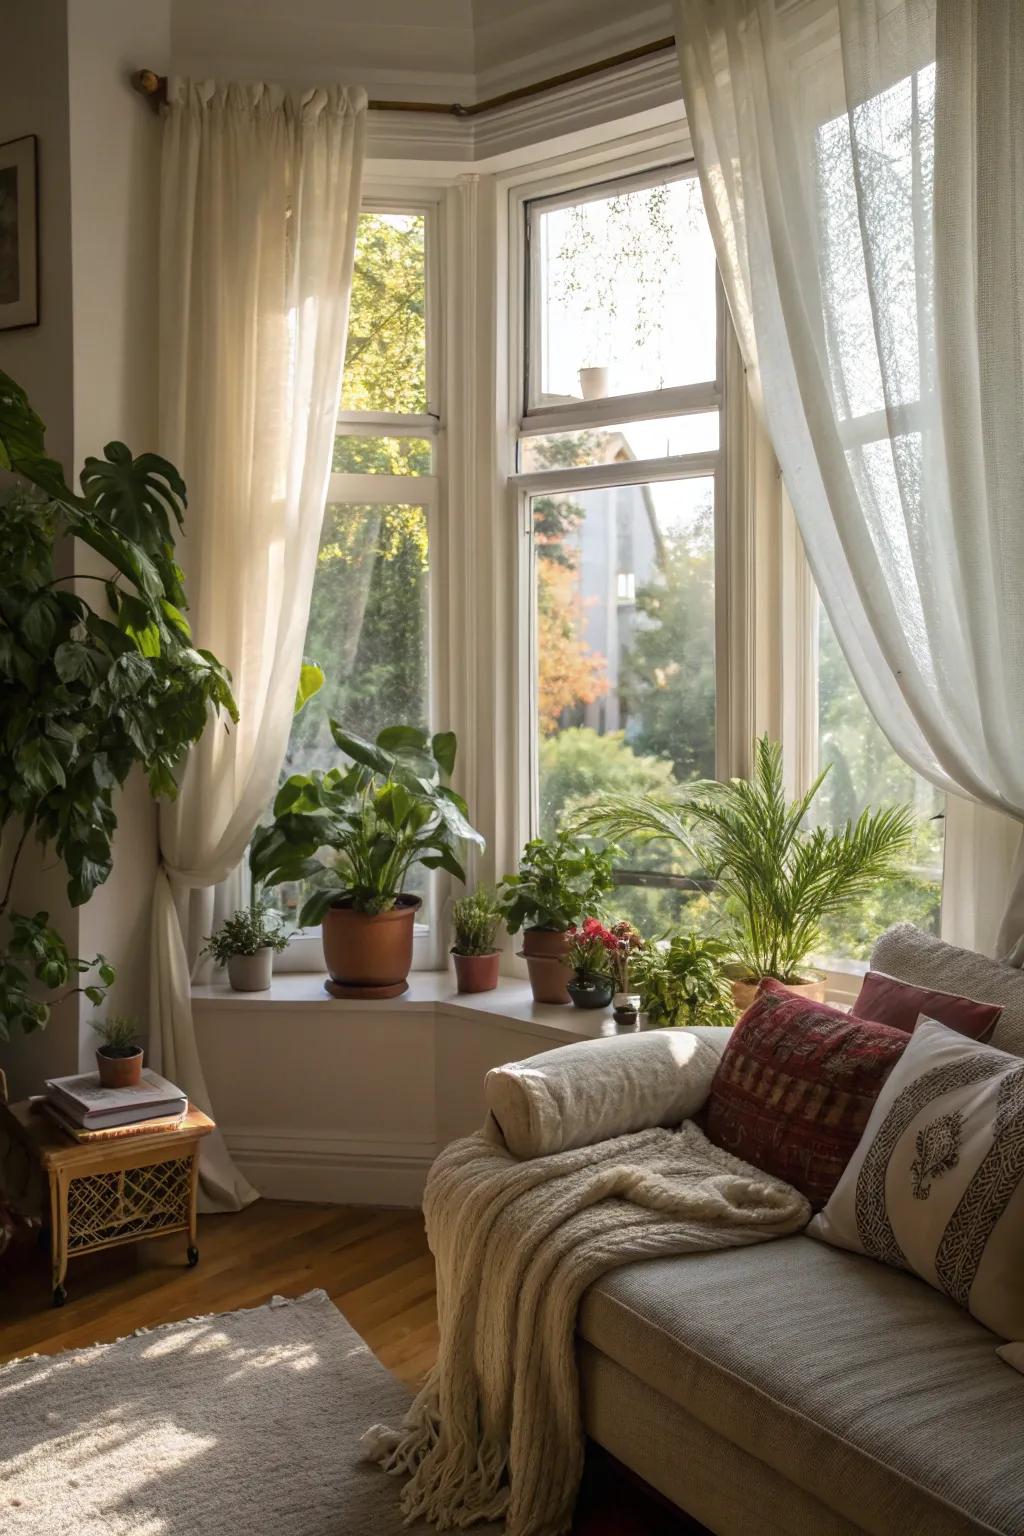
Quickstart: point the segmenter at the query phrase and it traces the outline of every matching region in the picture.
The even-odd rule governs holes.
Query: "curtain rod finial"
[[[133,88],[150,99],[154,106],[158,106],[166,102],[167,78],[147,69],[139,69],[132,74],[131,81]]]

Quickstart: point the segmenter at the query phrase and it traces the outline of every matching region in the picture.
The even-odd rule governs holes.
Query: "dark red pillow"
[[[774,980],[764,980],[754,1002],[737,1023],[715,1075],[706,1107],[705,1131],[710,1140],[740,1158],[794,1185],[818,1208],[826,1203],[860,1140],[879,1091],[908,1043],[909,1033],[884,1024],[856,1019],[838,1009],[799,997]]]
[[[854,1017],[882,1023],[912,1033],[921,1014],[933,1019],[971,1039],[982,1041],[987,1040],[1002,1012],[1001,1005],[977,1002],[954,994],[914,986],[869,970],[850,1013]]]

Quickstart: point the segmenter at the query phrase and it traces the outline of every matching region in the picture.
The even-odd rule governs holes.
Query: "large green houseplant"
[[[372,743],[330,721],[335,743],[350,761],[348,765],[289,777],[276,794],[273,823],[256,832],[249,857],[254,879],[269,884],[291,881],[310,881],[313,887],[299,915],[302,925],[322,925],[325,957],[331,977],[327,989],[340,996],[392,997],[405,989],[412,957],[413,925],[420,898],[404,889],[412,867],[443,868],[460,880],[466,879],[458,852],[467,841],[483,848],[483,837],[471,826],[465,801],[446,782],[456,763],[456,738],[452,732],[429,735],[413,727],[397,726],[383,730]]]
[[[781,747],[765,736],[756,741],[754,773],[750,779],[695,782],[666,795],[608,795],[601,805],[583,809],[575,819],[576,829],[618,841],[663,839],[676,844],[712,879],[721,935],[731,950],[738,1002],[746,1001],[750,988],[767,975],[789,985],[813,985],[808,959],[819,946],[824,919],[861,899],[876,882],[891,876],[910,847],[915,826],[913,811],[901,806],[867,812],[839,829],[807,825],[808,814],[828,769],[820,773],[804,795],[789,803],[784,792]]]
[[[81,989],[97,1004],[114,977],[102,955],[90,962],[73,957],[43,911],[28,915],[10,911],[17,870],[30,838],[51,850],[66,868],[70,904],[82,905],[110,873],[116,817],[113,798],[133,767],[142,766],[154,795],[174,796],[179,766],[216,709],[237,717],[229,677],[216,658],[192,645],[183,579],[173,551],[186,504],[185,486],[173,465],[151,453],[135,458],[122,443],[108,443],[103,458],[86,458],[77,492],[67,485],[60,465],[45,455],[43,425],[20,386],[0,372],[0,468],[16,477],[0,494],[0,830],[5,836],[4,876],[0,888],[0,919],[7,919],[0,945],[0,1038],[45,1026],[55,993]],[[59,564],[74,539],[90,547],[97,574],[63,572]]]

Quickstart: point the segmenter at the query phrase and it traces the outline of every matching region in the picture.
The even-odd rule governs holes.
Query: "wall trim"
[[[426,1175],[437,1151],[434,1141],[337,1135],[312,1135],[282,1127],[231,1127],[221,1127],[228,1149],[242,1171],[266,1198],[344,1204],[364,1204],[403,1207],[417,1206],[421,1201]]]

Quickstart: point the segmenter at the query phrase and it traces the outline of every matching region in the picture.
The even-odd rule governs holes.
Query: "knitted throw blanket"
[[[504,1518],[507,1536],[560,1536],[569,1529],[585,1449],[574,1346],[578,1302],[591,1282],[617,1266],[655,1256],[752,1244],[799,1230],[810,1218],[808,1203],[798,1192],[718,1149],[688,1120],[677,1130],[651,1129],[567,1152],[521,1161],[511,1156],[495,1126],[446,1147],[431,1169],[424,1199],[426,1226],[437,1269],[440,1345],[438,1361],[398,1430],[375,1426],[363,1437],[364,1452],[391,1473],[408,1475],[401,1504],[408,1518],[425,1518],[441,1531]]]

